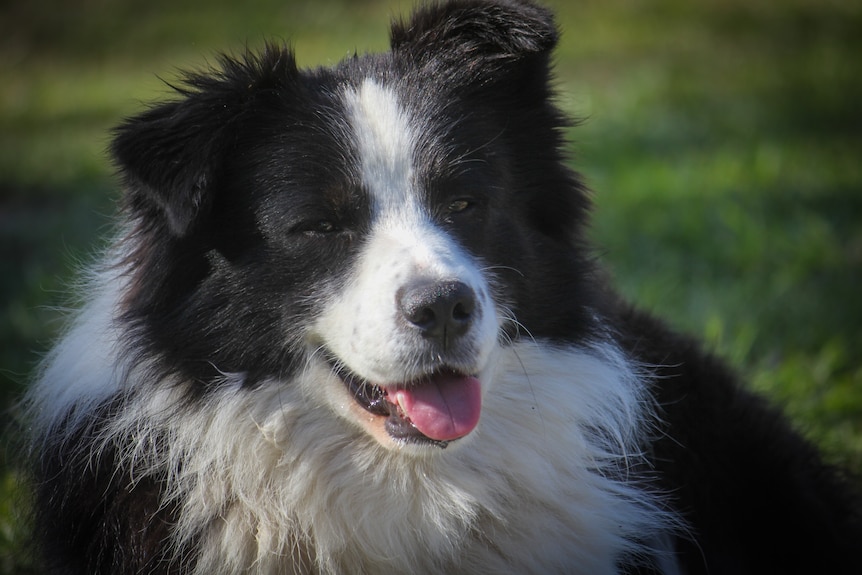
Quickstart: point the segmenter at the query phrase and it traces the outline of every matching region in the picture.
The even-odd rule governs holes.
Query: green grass
[[[862,114],[862,76],[858,72],[858,55],[862,53],[862,5],[838,0],[703,0],[616,0],[572,2],[556,1],[564,34],[556,60],[563,107],[586,121],[571,133],[577,165],[595,191],[594,236],[624,293],[697,336],[747,374],[751,385],[785,407],[799,426],[824,447],[831,458],[862,472]],[[107,229],[116,193],[104,151],[111,124],[169,92],[160,78],[174,79],[178,67],[204,67],[218,49],[236,52],[270,38],[290,40],[302,65],[330,64],[353,52],[384,49],[388,16],[406,11],[411,2],[320,0],[314,2],[199,0],[134,0],[111,2],[31,0],[0,5],[0,407],[16,421],[14,402],[60,324],[57,310],[76,261],[87,261]],[[0,571],[23,573],[29,564],[21,550],[23,528],[14,503],[24,496],[7,449],[0,453]],[[3,435],[4,446],[19,436],[13,424]]]

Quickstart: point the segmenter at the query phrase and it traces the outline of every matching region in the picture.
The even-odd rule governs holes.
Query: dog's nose
[[[401,288],[397,295],[398,305],[403,316],[411,325],[420,330],[423,336],[439,340],[445,348],[456,338],[464,334],[469,329],[474,313],[476,302],[473,290],[461,281],[429,281]]]

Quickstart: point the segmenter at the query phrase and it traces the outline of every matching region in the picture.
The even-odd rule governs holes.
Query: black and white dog
[[[118,240],[88,282],[88,301],[48,358],[31,394],[36,525],[48,571],[58,573],[727,573],[852,572],[862,544],[858,505],[846,482],[766,404],[739,388],[726,367],[657,321],[623,303],[610,289],[583,236],[589,204],[583,183],[567,166],[563,138],[567,120],[553,102],[549,62],[558,34],[549,12],[527,1],[455,0],[430,4],[392,28],[390,52],[350,58],[330,69],[297,70],[291,50],[275,46],[240,58],[223,58],[220,70],[188,76],[175,101],[158,104],[118,127],[111,149],[125,182],[125,209]]]

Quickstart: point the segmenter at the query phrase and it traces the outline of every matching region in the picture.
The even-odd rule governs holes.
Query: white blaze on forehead
[[[400,103],[396,92],[367,77],[358,88],[347,91],[345,97],[350,122],[353,129],[363,183],[370,196],[374,216],[373,229],[365,257],[378,263],[393,260],[405,267],[404,275],[422,271],[430,277],[456,277],[463,263],[452,261],[463,257],[451,243],[430,221],[422,201],[422,193],[417,187],[414,166],[414,152],[416,140],[415,124]]]
[[[399,211],[410,201],[413,178],[412,154],[414,141],[408,118],[399,104],[395,93],[369,78],[365,80],[357,90],[347,91],[346,102],[355,137],[363,181],[372,197],[375,211],[380,212]]]

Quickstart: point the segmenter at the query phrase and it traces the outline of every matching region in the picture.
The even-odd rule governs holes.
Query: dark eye
[[[451,214],[455,213],[459,213],[464,211],[468,209],[473,205],[471,201],[467,199],[456,199],[449,203],[447,207],[447,212]]]
[[[316,233],[330,233],[336,231],[337,228],[335,224],[330,221],[322,220],[323,221],[316,222],[311,230],[308,230]]]
[[[324,235],[334,233],[340,231],[340,230],[337,224],[329,220],[307,220],[309,221],[302,222],[295,226],[293,230],[296,233],[301,233],[308,236]]]

